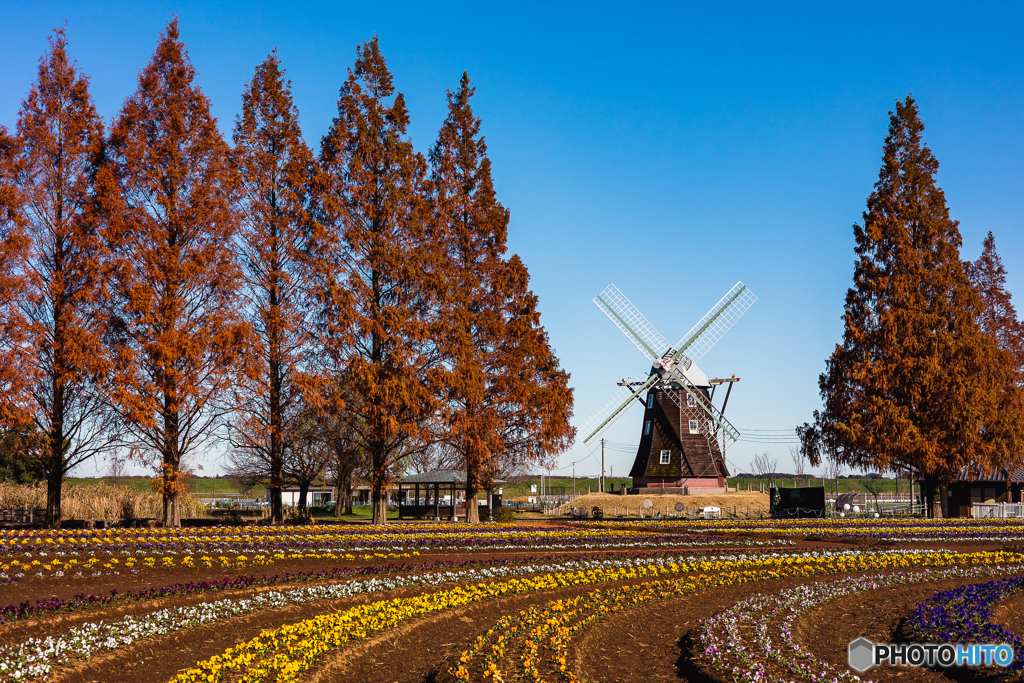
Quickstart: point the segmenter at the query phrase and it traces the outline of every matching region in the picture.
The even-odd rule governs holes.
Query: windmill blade
[[[661,378],[656,374],[649,375],[644,373],[622,383],[616,392],[598,408],[585,418],[578,426],[579,433],[584,434],[584,444],[588,444],[621,416],[637,397],[656,383]]]
[[[685,376],[677,372],[674,366],[669,366],[666,371],[675,381],[681,385],[688,395],[692,395],[697,405],[707,413],[717,426],[716,432],[721,428],[723,444],[726,446],[738,440],[740,435],[738,431],[711,402],[700,396],[696,389]],[[673,400],[681,410],[686,410],[680,401],[676,392],[666,392]]]
[[[755,302],[757,298],[742,282],[738,282],[699,322],[672,348],[676,350],[671,360],[675,361],[684,355],[695,362],[709,351]]]
[[[657,360],[670,348],[667,341],[612,282],[593,301],[606,315],[649,360]]]

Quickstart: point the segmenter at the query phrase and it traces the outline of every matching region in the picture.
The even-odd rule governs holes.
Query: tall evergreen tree
[[[986,423],[984,433],[993,444],[995,465],[1006,472],[1024,465],[1024,326],[1018,318],[1010,293],[1006,289],[1006,272],[996,248],[993,234],[989,232],[984,240],[982,253],[976,261],[967,264],[970,279],[981,299],[982,306],[979,319],[982,329],[994,340],[1005,357],[997,377],[999,382],[988,387],[996,399],[997,411]]]
[[[435,401],[427,382],[427,372],[436,362],[427,322],[426,274],[432,270],[424,240],[426,213],[423,192],[426,162],[414,149],[407,133],[409,119],[402,94],[396,92],[376,38],[358,47],[356,61],[340,91],[337,115],[321,143],[318,195],[319,230],[311,243],[311,261],[314,265],[323,344],[345,390],[355,398],[348,409],[358,413],[349,422],[369,463],[374,523],[386,523],[387,486],[402,459],[423,445],[425,424],[433,414]]]
[[[309,185],[313,171],[313,155],[303,140],[289,85],[275,50],[257,69],[243,96],[243,109],[235,124],[233,158],[241,179],[241,228],[238,239],[238,249],[246,283],[246,309],[254,334],[247,372],[241,373],[233,404],[239,419],[232,431],[234,447],[254,452],[248,460],[261,463],[271,500],[271,517],[277,525],[283,522],[282,496],[284,457],[284,443],[302,393],[296,376],[310,350],[311,328],[306,317],[306,283],[302,260],[310,218],[308,207]]]
[[[28,245],[19,264],[24,290],[19,306],[25,346],[19,371],[29,386],[27,408],[41,445],[27,451],[39,458],[47,480],[47,527],[60,527],[62,485],[68,470],[117,444],[116,421],[100,388],[108,370],[108,356],[103,339],[102,301],[107,260],[95,208],[94,177],[103,155],[103,127],[88,91],[88,81],[68,58],[64,30],[56,30],[47,53],[40,61],[38,80],[23,103],[18,119],[18,135],[22,145],[16,183],[24,202],[24,223]]]
[[[27,429],[31,421],[30,403],[27,379],[20,369],[25,365],[26,333],[21,307],[25,291],[24,273],[20,267],[28,251],[30,241],[25,229],[24,198],[17,184],[18,170],[22,163],[20,152],[21,143],[0,125],[0,289],[4,294],[0,298],[0,429],[20,432]]]
[[[982,304],[959,258],[961,239],[957,222],[950,219],[943,192],[934,182],[939,163],[922,140],[923,127],[915,101],[909,96],[891,112],[879,179],[868,199],[862,225],[854,225],[857,258],[853,284],[846,297],[843,342],[837,345],[819,382],[825,407],[818,420],[823,438],[844,465],[881,470],[911,470],[924,479],[934,515],[940,513],[938,493],[969,464],[988,466],[994,449],[983,433],[996,408],[989,385],[999,371],[999,350],[977,324]]]
[[[995,338],[1000,348],[1007,350],[1014,355],[1017,366],[1024,367],[1024,326],[1018,318],[1010,294],[1006,289],[1006,272],[996,248],[993,233],[989,232],[983,242],[983,251],[977,260],[969,264],[968,271],[972,283],[982,300],[982,309],[979,321],[984,331]]]
[[[238,220],[232,206],[237,181],[230,164],[229,149],[219,133],[207,99],[193,82],[195,75],[174,19],[161,37],[151,61],[140,73],[136,92],[126,101],[112,128],[109,144],[110,165],[101,177],[113,254],[113,316],[111,330],[116,346],[114,400],[132,431],[137,449],[156,455],[160,463],[165,525],[180,526],[179,495],[185,488],[180,476],[182,460],[211,438],[224,413],[224,399],[245,342],[247,329],[239,313],[241,277],[232,249]]]
[[[572,392],[548,344],[536,310],[536,300],[528,288],[528,274],[518,257],[505,261],[508,211],[496,200],[484,138],[480,134],[480,121],[473,113],[470,100],[475,90],[464,72],[457,93],[448,93],[449,114],[431,151],[431,243],[443,251],[434,259],[444,291],[437,311],[434,335],[441,350],[445,371],[440,384],[444,398],[441,405],[442,441],[466,473],[467,522],[479,522],[476,497],[502,465],[502,456],[512,452],[529,460],[559,451],[569,444],[573,431],[568,422],[572,407]]]

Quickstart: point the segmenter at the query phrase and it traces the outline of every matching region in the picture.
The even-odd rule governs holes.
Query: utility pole
[[[605,492],[605,440],[603,437],[601,440],[601,457],[602,459],[600,487],[600,492],[603,493]]]
[[[575,498],[576,492],[575,469],[575,463],[573,463],[573,495]]]

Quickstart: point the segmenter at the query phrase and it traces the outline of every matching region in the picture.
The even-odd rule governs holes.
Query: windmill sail
[[[578,426],[579,433],[584,434],[583,444],[587,444],[608,427],[629,408],[634,400],[645,392],[660,379],[658,375],[649,375],[645,373],[621,383],[619,390],[583,420]]]
[[[741,317],[757,298],[742,282],[738,282],[674,347],[670,347],[667,341],[614,284],[610,283],[593,301],[648,359],[654,361],[656,372],[640,375],[620,385],[620,389],[578,425],[579,432],[584,435],[583,441],[587,445],[623,414],[638,397],[660,381],[671,378],[700,406],[716,426],[715,433],[721,430],[721,439],[724,444],[737,440],[740,434],[709,401],[700,400],[699,392],[685,375],[693,363],[700,359]],[[667,392],[682,410],[681,398],[673,392]]]
[[[699,321],[691,329],[674,347],[676,351],[672,358],[673,361],[684,355],[694,362],[699,360],[711,349],[754,303],[758,298],[741,282],[737,282],[735,286]]]
[[[669,350],[668,342],[613,283],[609,284],[593,301],[606,315],[649,360],[656,360]]]

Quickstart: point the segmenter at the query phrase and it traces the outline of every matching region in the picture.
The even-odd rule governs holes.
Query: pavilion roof
[[[466,481],[466,472],[461,470],[447,469],[438,469],[432,471],[404,476],[397,482],[401,484],[453,484],[465,485]],[[501,484],[506,483],[502,480],[494,480],[494,484]]]

